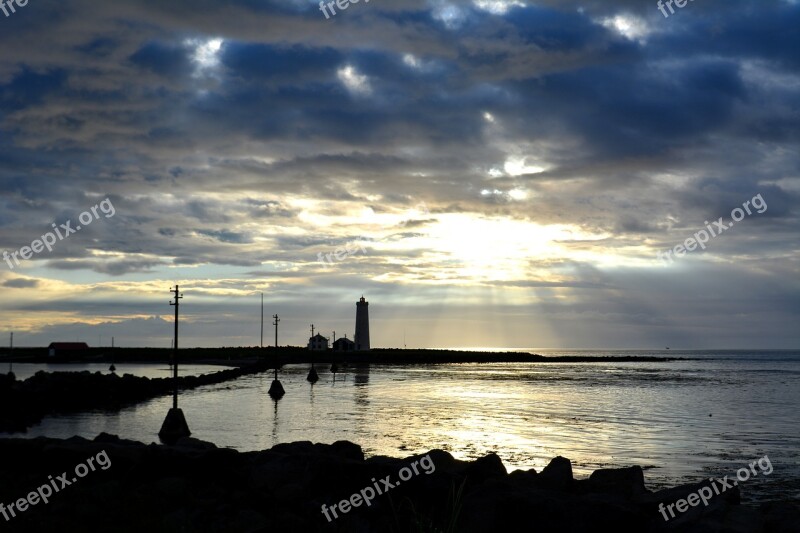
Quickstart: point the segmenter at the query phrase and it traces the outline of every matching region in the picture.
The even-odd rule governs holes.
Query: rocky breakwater
[[[16,531],[199,531],[253,532],[282,531],[426,532],[571,531],[657,532],[662,531],[797,531],[798,504],[776,503],[756,508],[739,505],[739,492],[732,490],[667,522],[658,511],[659,503],[670,503],[696,492],[700,485],[686,485],[656,492],[647,491],[640,467],[595,471],[588,479],[574,480],[569,460],[557,456],[544,470],[507,472],[499,457],[493,454],[470,462],[457,461],[449,453],[438,450],[407,458],[372,457],[366,460],[360,446],[345,441],[328,445],[305,442],[278,445],[267,451],[241,453],[189,438],[170,446],[140,444],[104,434],[91,441],[80,438],[63,439],[0,439],[0,501],[7,506],[49,482],[48,476],[72,481],[48,498],[1,522]],[[103,457],[102,466],[78,479],[72,472],[90,457]]]
[[[0,405],[5,406],[0,411],[0,431],[13,432],[22,432],[49,414],[59,414],[96,409],[117,410],[121,407],[173,392],[173,378],[151,378],[124,375],[83,372],[60,372],[48,373],[41,371],[26,380],[19,381],[8,375],[0,375]],[[189,389],[235,379],[244,375],[266,371],[270,368],[266,363],[261,362],[198,376],[182,376],[177,379],[178,389]]]

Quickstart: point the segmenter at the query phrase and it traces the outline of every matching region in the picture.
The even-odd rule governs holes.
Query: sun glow
[[[194,74],[197,77],[214,70],[219,66],[219,56],[224,40],[220,38],[205,39],[207,40],[197,39],[185,39],[184,44],[192,50],[192,58],[196,66],[196,70]]]
[[[543,225],[528,221],[503,218],[487,218],[461,214],[441,216],[439,222],[429,228],[426,245],[442,253],[453,264],[452,274],[478,281],[501,280],[521,280],[530,278],[531,261],[554,260],[570,255],[564,243],[573,240],[594,239],[598,236],[589,235],[577,228],[565,225]]]

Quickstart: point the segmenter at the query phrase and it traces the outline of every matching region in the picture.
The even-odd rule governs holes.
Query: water
[[[745,502],[800,496],[800,352],[778,351],[740,352],[541,352],[546,355],[648,355],[690,357],[694,360],[659,363],[559,363],[455,364],[401,367],[380,365],[351,368],[333,378],[326,367],[318,368],[321,380],[313,387],[304,380],[310,365],[292,365],[282,369],[280,378],[288,394],[277,403],[266,394],[273,374],[255,375],[182,393],[181,404],[195,437],[240,450],[266,449],[277,443],[304,440],[328,443],[345,439],[361,444],[368,455],[406,456],[439,447],[464,460],[496,451],[509,469],[543,468],[556,454],[571,458],[577,478],[599,468],[643,465],[649,489],[711,477],[734,476],[737,470],[767,454],[774,469],[770,475],[760,474],[740,485]],[[103,431],[145,442],[153,442],[172,400],[167,395],[112,414],[100,412],[48,418],[28,432],[27,436],[69,437],[76,434],[91,438]]]

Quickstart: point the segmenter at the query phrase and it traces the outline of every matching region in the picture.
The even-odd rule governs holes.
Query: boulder
[[[559,490],[566,490],[571,488],[574,482],[571,464],[570,460],[560,456],[553,459],[549,463],[536,478],[537,485],[545,488]]]
[[[643,469],[639,466],[631,466],[633,467],[614,469],[602,469],[594,471],[581,488],[587,492],[598,492],[622,495],[628,497],[632,497],[636,495],[642,495],[646,493]]]

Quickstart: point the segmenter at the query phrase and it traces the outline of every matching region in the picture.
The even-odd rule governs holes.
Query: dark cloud
[[[3,282],[3,287],[16,288],[34,288],[39,285],[39,281],[35,279],[18,278],[14,278]]]
[[[155,267],[164,263],[163,261],[136,260],[120,260],[116,261],[98,260],[75,260],[71,261],[49,261],[46,266],[53,269],[69,271],[86,270],[91,270],[95,272],[112,276],[120,276],[126,274],[140,272],[152,272]]]

